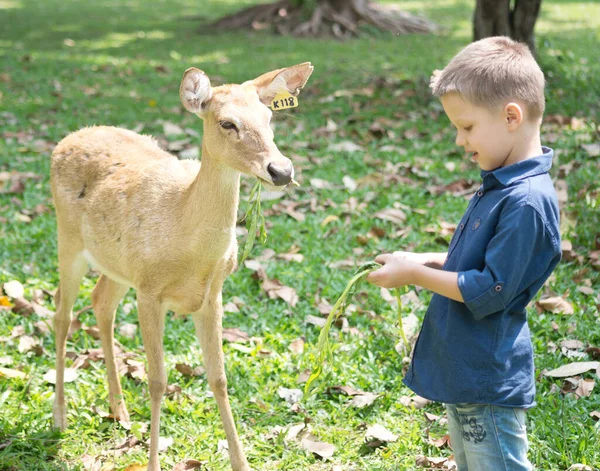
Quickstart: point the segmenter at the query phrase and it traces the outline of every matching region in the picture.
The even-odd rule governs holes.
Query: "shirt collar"
[[[488,171],[482,170],[481,174],[484,190],[492,188],[498,185],[508,186],[516,181],[548,172],[552,165],[553,153],[552,149],[542,146],[543,154],[538,156],[527,159],[505,167],[501,167],[494,170]]]

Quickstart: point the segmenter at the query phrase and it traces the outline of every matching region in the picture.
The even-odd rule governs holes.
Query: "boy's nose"
[[[464,146],[466,142],[462,135],[459,133],[457,133],[456,137],[456,141],[455,141],[457,146]]]

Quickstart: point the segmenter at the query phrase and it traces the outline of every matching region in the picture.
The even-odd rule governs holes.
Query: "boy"
[[[434,291],[404,383],[420,396],[446,404],[450,437],[459,471],[531,470],[527,455],[528,444],[525,426],[525,410],[535,404],[533,353],[525,308],[561,259],[558,200],[549,175],[553,152],[540,144],[540,128],[544,106],[544,76],[527,47],[506,37],[491,37],[471,44],[454,57],[446,68],[432,77],[431,86],[434,95],[440,98],[445,112],[457,131],[456,144],[464,148],[481,168],[482,185],[471,200],[446,253],[438,254],[398,252],[378,256],[375,260],[384,266],[369,275],[368,281],[383,287],[397,287],[412,284]]]

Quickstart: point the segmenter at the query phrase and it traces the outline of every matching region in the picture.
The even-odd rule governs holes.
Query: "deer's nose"
[[[282,167],[270,162],[267,167],[267,170],[272,179],[273,184],[276,186],[282,186],[287,184],[291,181],[293,173],[293,166],[291,163],[286,167]]]

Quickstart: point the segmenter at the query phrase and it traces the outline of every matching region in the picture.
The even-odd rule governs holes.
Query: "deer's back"
[[[134,274],[129,272],[129,266],[142,260],[147,256],[161,260],[168,258],[168,253],[161,254],[170,235],[171,220],[176,214],[178,199],[182,192],[194,179],[198,172],[199,162],[181,161],[159,148],[155,140],[124,129],[109,127],[94,127],[83,129],[69,135],[58,144],[52,155],[51,170],[52,190],[58,218],[59,238],[63,237],[73,244],[80,244],[89,260],[109,273],[114,274],[114,279],[124,279],[135,285]]]

